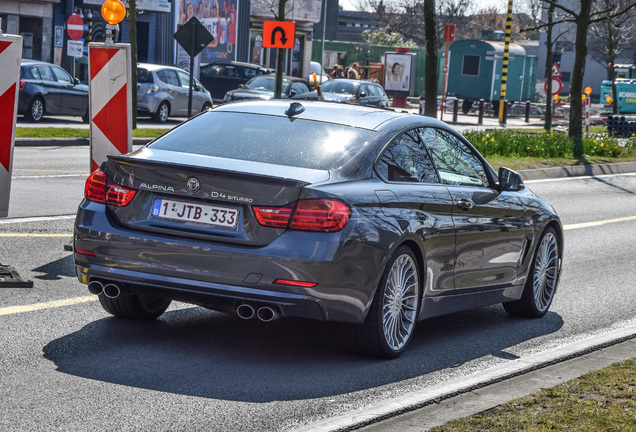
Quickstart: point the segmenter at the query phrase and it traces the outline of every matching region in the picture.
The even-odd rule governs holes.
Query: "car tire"
[[[204,112],[212,108],[212,105],[211,104],[206,102],[203,106],[201,111]]]
[[[503,303],[504,308],[508,313],[519,316],[537,318],[544,316],[547,312],[553,300],[558,284],[561,266],[561,259],[559,249],[559,241],[555,230],[551,227],[547,227],[540,237],[526,281],[521,299],[515,301]]]
[[[417,260],[411,249],[405,246],[400,246],[387,264],[367,316],[363,324],[351,326],[349,330],[349,343],[355,351],[371,356],[388,359],[396,358],[400,356],[412,338],[418,316],[421,287]]]
[[[28,107],[27,111],[25,112],[25,116],[28,121],[33,122],[37,122],[41,121],[44,115],[45,109],[45,105],[43,99],[40,97],[35,97],[31,102]]]
[[[168,118],[170,113],[170,109],[169,105],[166,101],[162,101],[164,102],[161,102],[154,116],[154,120],[157,122],[161,123],[165,123],[166,122]]]
[[[109,298],[102,293],[98,296],[101,305],[107,312],[117,317],[135,320],[149,321],[157,318],[162,315],[171,303],[171,300],[164,299],[148,296],[129,294],[122,292],[115,298]]]
[[[84,123],[89,123],[90,119],[89,109],[87,108],[85,113],[86,114],[82,115],[82,119]]]

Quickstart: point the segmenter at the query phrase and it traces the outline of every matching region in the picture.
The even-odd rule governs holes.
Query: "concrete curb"
[[[515,360],[474,374],[466,378],[440,384],[390,400],[377,402],[360,409],[335,417],[316,422],[295,430],[297,432],[342,432],[355,430],[368,425],[431,405],[459,395],[474,391],[489,385],[503,381],[537,370],[591,353],[636,338],[636,324],[628,327],[592,337],[588,339],[551,350],[522,359]]]
[[[624,163],[606,164],[597,164],[581,165],[525,170],[519,171],[524,180],[536,180],[558,178],[568,177],[595,176],[615,174],[636,173],[636,162],[622,162]]]

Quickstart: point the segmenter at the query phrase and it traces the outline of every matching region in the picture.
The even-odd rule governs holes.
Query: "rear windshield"
[[[137,68],[137,82],[140,83],[153,83],[152,73],[146,69],[142,68]]]
[[[240,160],[259,162],[304,168],[326,170],[338,168],[348,161],[373,135],[372,131],[347,126],[300,119],[291,120],[287,118],[256,114],[224,112],[213,111],[196,117],[150,145],[150,148]]]
[[[335,80],[329,80],[322,85],[322,90],[325,92],[344,94],[356,94],[356,89],[359,83],[355,83],[347,81]]]

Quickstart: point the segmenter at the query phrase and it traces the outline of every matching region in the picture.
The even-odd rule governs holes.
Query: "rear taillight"
[[[25,89],[26,83],[24,80],[20,80],[19,85],[19,90],[22,91]]]
[[[136,193],[136,190],[127,188],[109,183],[106,173],[98,169],[89,176],[86,182],[84,195],[86,199],[95,202],[118,206],[126,206],[132,199]]]
[[[313,199],[311,200],[301,200],[292,205],[288,205],[283,207],[253,207],[257,219],[261,225],[269,227],[280,228],[287,228],[295,230],[327,232],[334,232],[342,230],[348,222],[351,216],[351,211],[347,205],[340,201],[327,199]]]
[[[155,93],[159,91],[159,86],[156,84],[152,84],[148,86],[147,93]]]
[[[98,169],[91,173],[86,181],[84,195],[86,199],[92,201],[101,203],[105,203],[106,195],[106,189],[107,175],[102,171]]]
[[[255,215],[259,223],[264,226],[278,228],[287,228],[288,226],[290,217],[294,208],[293,204],[282,207],[265,207],[255,206],[253,207]]]

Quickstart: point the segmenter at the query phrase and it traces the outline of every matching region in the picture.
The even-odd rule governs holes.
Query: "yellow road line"
[[[30,172],[56,172],[73,173],[77,173],[89,175],[91,173],[87,171],[69,170],[63,170],[35,169],[23,169],[13,168],[13,171]]]
[[[0,308],[0,316],[4,315],[8,315],[28,312],[59,307],[74,305],[89,302],[93,302],[98,300],[98,296],[94,295],[85,296],[58,300],[33,304]]]
[[[73,237],[73,233],[0,233],[0,237]]]
[[[623,222],[636,220],[636,216],[630,216],[628,217],[617,218],[590,222],[564,225],[564,230],[569,230],[573,229],[586,228],[604,225],[614,223]]]

